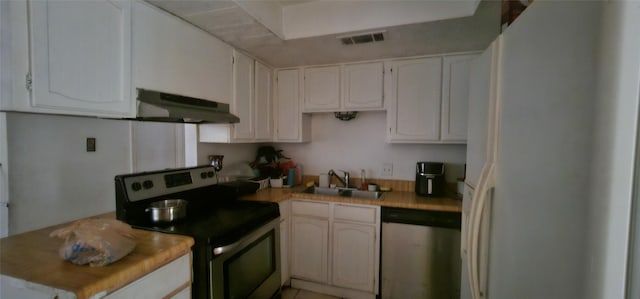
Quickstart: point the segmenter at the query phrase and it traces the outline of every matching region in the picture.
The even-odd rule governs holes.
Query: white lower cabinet
[[[163,298],[182,299],[191,298],[191,286],[192,282],[191,277],[192,261],[191,252],[181,256],[152,272],[109,294],[105,291],[92,295],[91,298],[121,299],[138,298]],[[72,292],[7,276],[0,275],[0,298],[46,298],[73,299],[77,298],[76,294]],[[113,276],[117,276],[116,272]]]
[[[328,219],[319,219],[303,216],[293,216],[292,229],[292,267],[291,272],[292,276],[323,283],[327,283],[327,272],[329,221]]]
[[[290,284],[290,225],[291,221],[290,214],[290,202],[288,199],[287,201],[279,202],[280,216],[280,234],[281,276],[281,286],[288,285]]]
[[[105,297],[110,299],[115,298],[189,298],[191,294],[191,253],[184,255],[164,266],[112,293]]]
[[[338,286],[372,292],[374,285],[375,271],[376,271],[374,262],[376,242],[376,230],[375,226],[340,222],[335,221],[333,225],[332,233],[333,237],[332,284]]]
[[[375,206],[293,199],[291,203],[291,282],[294,287],[341,297],[354,298],[374,298],[378,291],[379,255],[380,207]]]

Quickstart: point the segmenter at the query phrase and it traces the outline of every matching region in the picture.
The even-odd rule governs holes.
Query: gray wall
[[[145,123],[77,117],[14,113],[7,113],[7,138],[9,173],[9,235],[115,210],[114,175],[146,170],[180,166],[180,152],[176,152],[177,143],[181,143],[178,125],[170,124]],[[97,152],[85,152],[86,137],[96,137]]]
[[[365,169],[367,178],[376,178],[410,180],[415,180],[415,163],[419,161],[437,161],[452,164],[447,170],[447,181],[453,181],[464,174],[463,166],[466,158],[466,145],[416,144],[391,144],[386,142],[386,112],[360,112],[355,119],[348,121],[341,121],[335,118],[332,113],[321,113],[313,114],[311,119],[312,127],[311,143],[299,144],[289,144],[285,143],[273,145],[278,149],[283,149],[283,153],[302,165],[304,174],[315,175],[326,173],[330,169],[343,169],[349,171],[354,179],[360,176],[360,169]],[[393,163],[393,177],[384,177],[381,173],[383,163]]]

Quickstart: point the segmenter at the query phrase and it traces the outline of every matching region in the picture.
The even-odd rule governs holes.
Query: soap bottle
[[[367,186],[365,176],[365,170],[363,169],[361,169],[360,180],[361,178],[361,185],[360,190],[367,190]]]

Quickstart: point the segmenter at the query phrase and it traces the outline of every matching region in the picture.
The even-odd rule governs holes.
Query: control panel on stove
[[[130,201],[137,201],[169,194],[216,184],[215,171],[213,167],[198,167],[166,172],[144,173],[124,178],[125,187]]]

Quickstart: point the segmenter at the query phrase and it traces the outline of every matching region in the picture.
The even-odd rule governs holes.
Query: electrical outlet
[[[393,174],[393,164],[388,162],[387,163],[383,163],[382,168],[381,176],[386,177],[391,177]]]

